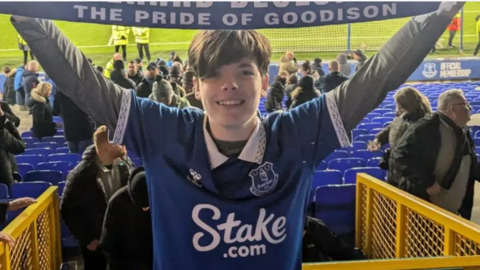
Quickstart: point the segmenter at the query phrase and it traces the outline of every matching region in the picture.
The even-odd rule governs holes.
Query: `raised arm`
[[[389,91],[393,91],[403,84],[421,63],[443,33],[454,16],[463,6],[464,2],[442,2],[436,12],[419,16],[413,18],[404,26],[372,57],[346,82],[327,94],[334,96],[345,130],[349,132],[356,127],[365,116],[382,102]]]
[[[128,91],[116,85],[104,77],[103,75],[90,65],[87,59],[79,49],[75,47],[71,41],[49,20],[29,18],[18,16],[12,16],[11,21],[13,25],[18,32],[27,43],[44,70],[62,92],[71,99],[87,114],[95,121],[106,125],[110,130],[114,130],[117,122],[122,100],[122,96]]]

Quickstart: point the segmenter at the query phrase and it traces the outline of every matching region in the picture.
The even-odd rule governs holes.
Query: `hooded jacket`
[[[38,73],[34,73],[29,70],[24,70],[22,74],[22,85],[24,90],[26,94],[30,94],[33,88],[35,88],[39,83],[38,77]]]
[[[10,121],[6,121],[6,115],[0,117],[0,182],[9,186],[14,182],[13,172],[18,171],[17,163],[16,163],[14,155],[22,154],[25,150],[25,144],[14,124]]]
[[[3,98],[7,103],[11,105],[15,105],[16,103],[16,94],[15,90],[14,85],[16,70],[17,69],[13,69],[7,74],[6,75],[6,79],[4,83],[4,87]]]
[[[284,87],[284,83],[280,80],[275,80],[270,89],[270,90],[267,95],[265,103],[265,108],[267,112],[273,112],[279,110],[283,110],[282,103],[282,101],[285,95]]]
[[[40,138],[48,136],[54,136],[56,132],[56,125],[53,121],[52,108],[50,107],[48,98],[39,95],[37,92],[33,91],[31,94],[31,98],[28,105],[33,116],[33,125],[32,129],[34,136]]]
[[[106,256],[110,270],[149,270],[153,269],[153,246],[152,223],[149,205],[147,182],[143,166],[133,170],[128,181],[128,186],[122,188],[113,196],[109,202],[104,221],[101,240],[101,247]]]
[[[81,162],[68,174],[60,208],[61,215],[66,225],[74,237],[79,241],[82,246],[88,246],[93,240],[100,239],[104,217],[107,206],[107,201],[104,187],[102,181],[97,178],[97,173],[100,168],[97,164],[97,153],[93,144],[84,151]],[[120,180],[122,186],[126,186],[129,176],[129,172],[132,166],[128,158],[112,169],[119,170]]]

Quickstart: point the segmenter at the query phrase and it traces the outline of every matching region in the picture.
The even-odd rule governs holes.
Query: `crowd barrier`
[[[62,261],[60,231],[58,188],[59,187],[50,187],[37,199],[37,203],[33,204],[26,209],[9,224],[3,231],[13,237],[17,241],[12,250],[5,243],[0,243],[0,270],[55,270],[59,269]]]
[[[303,269],[314,270],[365,269],[399,270],[408,269],[480,269],[480,226],[415,197],[388,184],[365,174],[357,174],[356,208],[356,246],[361,249],[370,260],[353,262],[327,263],[304,265]]]
[[[420,200],[379,180],[365,174],[358,174],[357,179],[356,206],[356,246],[362,250],[370,260],[311,264],[303,264],[303,270],[327,270],[354,269],[385,270],[424,269],[480,269],[480,226],[452,214],[429,203]],[[28,207],[2,231],[13,236],[18,241],[12,250],[0,242],[0,270],[40,269],[44,270],[59,269],[61,262],[60,229],[57,187],[51,187],[40,196],[37,203]]]

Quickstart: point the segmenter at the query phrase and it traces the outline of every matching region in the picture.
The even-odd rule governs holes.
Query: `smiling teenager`
[[[330,92],[287,112],[270,114],[265,120],[258,119],[257,112],[260,98],[269,83],[267,73],[271,51],[269,40],[255,31],[200,31],[192,41],[189,50],[189,62],[195,73],[196,97],[201,99],[207,111],[171,108],[150,100],[137,97],[135,91],[121,88],[105,78],[89,64],[86,57],[48,20],[12,17],[12,23],[28,44],[45,70],[63,92],[96,121],[106,124],[114,133],[113,143],[122,144],[141,157],[147,173],[153,224],[155,269],[281,269],[286,270],[301,269],[301,246],[307,200],[313,173],[318,163],[335,149],[349,144],[347,135],[367,114],[381,103],[389,91],[393,91],[404,82],[423,60],[463,4],[454,2],[441,4],[437,12],[413,18],[391,38],[389,42],[345,83]]]

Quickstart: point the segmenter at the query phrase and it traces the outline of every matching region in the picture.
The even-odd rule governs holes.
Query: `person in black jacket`
[[[267,112],[275,112],[273,111],[283,110],[282,103],[283,97],[284,99],[285,93],[284,89],[285,87],[286,81],[289,75],[287,71],[283,71],[278,75],[280,76],[276,77],[266,97],[265,104],[265,108]]]
[[[470,219],[473,205],[474,191],[474,183],[480,179],[474,143],[467,125],[470,118],[471,108],[461,90],[447,90],[439,97],[438,106],[438,112],[427,116],[410,125],[392,150],[389,165],[391,172],[389,176],[389,182],[394,181],[398,183],[398,187],[403,190],[455,214],[459,214],[466,219]]]
[[[301,78],[299,82],[298,86],[292,93],[292,103],[290,107],[290,109],[292,109],[321,95],[319,91],[314,87],[314,79],[310,76],[306,76],[302,78]]]
[[[99,247],[103,221],[109,199],[112,197],[114,193],[127,184],[131,167],[131,162],[126,156],[126,149],[122,146],[109,144],[107,130],[105,126],[101,126],[94,134],[94,145],[87,148],[84,153],[82,160],[72,171],[67,177],[65,189],[62,198],[60,210],[63,219],[66,225],[74,237],[79,241],[84,261],[85,270],[90,270],[94,269],[102,270],[106,270],[106,260],[102,252]]]
[[[14,182],[13,173],[18,170],[17,164],[14,155],[20,154],[24,152],[26,147],[24,142],[12,121],[9,121],[0,105],[0,182],[9,186]]]
[[[334,89],[345,81],[349,78],[340,73],[340,68],[339,63],[335,60],[333,60],[329,62],[329,69],[330,73],[326,76],[324,80],[323,87],[321,90],[322,93],[327,93],[332,90]]]
[[[40,138],[48,136],[53,136],[56,132],[56,125],[53,121],[53,116],[48,97],[50,96],[52,87],[51,83],[42,82],[35,88],[31,92],[31,99],[29,102],[29,107],[31,112],[33,116],[33,125],[32,130],[35,137]]]
[[[143,80],[144,76],[142,71],[138,69],[137,63],[134,61],[130,61],[128,65],[128,78],[135,82],[136,85],[139,85],[142,80]]]
[[[293,101],[292,98],[292,94],[295,89],[296,88],[298,83],[298,79],[297,75],[293,74],[291,75],[290,75],[287,81],[285,89],[285,95],[287,96],[287,100],[285,102],[285,107],[289,109]]]
[[[153,247],[152,222],[149,207],[149,202],[147,184],[144,168],[140,166],[132,171],[128,186],[124,187],[117,192],[109,202],[103,226],[101,242],[101,247],[105,254],[109,265],[110,270],[153,270]]]
[[[116,84],[126,89],[132,89],[137,90],[137,86],[135,82],[133,80],[129,79],[127,74],[124,69],[124,63],[122,60],[118,60],[114,62],[114,68],[112,72],[110,74],[110,79]]]
[[[361,50],[356,50],[353,55],[353,57],[356,61],[357,59],[357,64],[355,68],[355,72],[359,70],[365,63],[367,60],[367,58]]]
[[[93,124],[88,115],[83,112],[71,99],[64,95],[61,91],[57,91],[55,96],[53,112],[56,115],[60,115],[62,119],[65,136],[71,153],[77,153],[82,154],[85,149],[92,144],[92,137],[94,132],[93,128]]]
[[[3,66],[2,71],[6,77],[4,84],[3,100],[7,103],[13,106],[14,105],[16,104],[16,93],[14,87],[14,83],[15,79],[16,69],[13,69],[13,70],[8,67],[4,67]]]
[[[137,96],[139,97],[143,97],[148,98],[152,92],[153,84],[155,81],[155,76],[160,74],[159,69],[155,63],[150,63],[147,67],[147,74],[143,79],[138,86]]]
[[[10,121],[17,127],[20,125],[20,118],[14,114],[12,110],[9,105],[6,102],[0,101],[0,106],[4,113],[6,118]]]
[[[302,263],[309,263],[331,261],[362,260],[367,259],[361,251],[349,245],[328,228],[322,220],[307,216],[304,232],[302,247]]]

